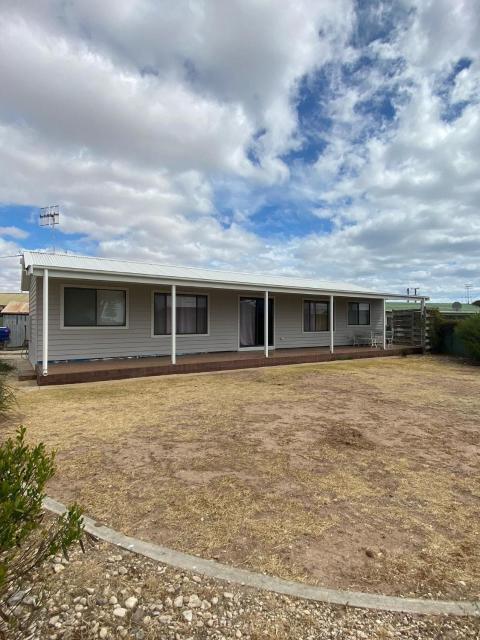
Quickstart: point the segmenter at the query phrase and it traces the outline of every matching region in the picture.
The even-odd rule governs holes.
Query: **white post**
[[[334,352],[334,300],[333,295],[330,295],[329,308],[329,320],[330,342],[330,353],[333,354]]]
[[[385,299],[383,299],[383,348],[385,351],[386,347],[386,306]]]
[[[172,285],[171,288],[171,363],[176,365],[176,285]]]
[[[264,306],[264,349],[265,357],[268,358],[269,356],[269,298],[268,291],[265,291]]]
[[[43,275],[43,318],[42,316],[43,324],[42,336],[43,342],[42,365],[42,375],[47,377],[48,373],[48,294],[48,283],[49,285],[48,276],[48,269],[45,268]]]

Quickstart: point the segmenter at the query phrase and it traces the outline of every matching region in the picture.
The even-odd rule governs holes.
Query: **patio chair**
[[[371,344],[371,338],[369,335],[363,334],[354,334],[353,337],[353,346],[370,346]]]
[[[371,332],[370,337],[370,346],[372,347],[379,348],[383,348],[384,340],[384,338],[383,333],[379,333]]]

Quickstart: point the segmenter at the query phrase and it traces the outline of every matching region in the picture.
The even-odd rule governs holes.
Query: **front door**
[[[264,313],[265,303],[264,298],[244,297],[240,297],[240,338],[239,342],[240,348],[259,348],[263,347],[265,342],[264,331]],[[274,300],[269,298],[268,328],[269,338],[268,342],[269,346],[273,346],[274,318]]]

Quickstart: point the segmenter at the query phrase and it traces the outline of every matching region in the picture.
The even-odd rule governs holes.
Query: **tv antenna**
[[[470,304],[470,292],[472,288],[472,284],[465,284],[465,295],[467,304]]]
[[[420,288],[420,287],[416,286],[418,287],[409,287],[406,289],[407,293],[407,297],[409,298],[410,295],[418,296],[417,295]],[[410,302],[410,300],[411,299],[407,299],[407,302]],[[413,292],[412,294],[410,293]]]
[[[39,222],[40,226],[44,227],[48,227],[51,229],[52,237],[53,252],[55,252],[55,228],[59,223],[59,216],[60,214],[59,209],[59,205],[50,205],[40,209]]]

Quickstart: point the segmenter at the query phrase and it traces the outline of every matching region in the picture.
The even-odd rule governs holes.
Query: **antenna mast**
[[[465,284],[466,299],[466,303],[469,304],[470,304],[470,292],[472,288],[472,284]]]
[[[40,226],[44,227],[48,227],[51,229],[52,237],[53,252],[55,253],[55,228],[59,223],[59,205],[49,205],[51,206],[44,207],[40,209],[39,222]]]

